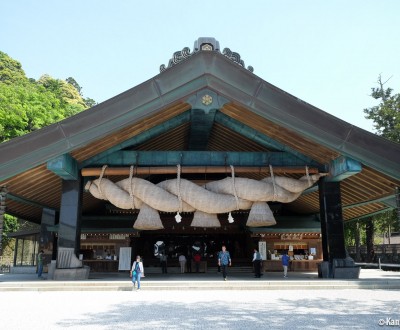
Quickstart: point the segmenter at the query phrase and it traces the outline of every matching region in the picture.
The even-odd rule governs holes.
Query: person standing
[[[42,250],[41,249],[37,257],[37,261],[38,271],[37,270],[38,278],[39,278],[43,279],[42,275],[43,269],[43,257],[44,251]]]
[[[196,272],[198,273],[200,269],[201,257],[202,256],[198,253],[196,253],[193,258],[195,263]]]
[[[221,267],[222,271],[223,278],[226,282],[227,278],[227,267],[230,266],[231,266],[231,259],[230,254],[227,250],[226,252],[226,247],[224,244],[222,247],[222,251],[219,252],[218,259],[218,265]]]
[[[179,260],[181,271],[181,273],[185,273],[186,258],[184,254],[182,254],[179,256]]]
[[[290,258],[287,253],[286,250],[282,256],[282,264],[284,271],[284,278],[287,278],[287,272],[289,264]]]
[[[143,264],[139,255],[138,255],[133,263],[131,270],[131,274],[133,286],[133,289],[135,289],[136,285],[136,281],[138,285],[136,290],[140,290],[140,281],[141,277],[144,272],[144,269]]]
[[[192,272],[192,254],[190,250],[188,250],[187,267],[187,272],[190,273]]]
[[[255,278],[260,278],[261,276],[261,255],[257,249],[255,248],[254,247],[253,259],[252,261],[253,263],[255,275]]]
[[[162,270],[162,273],[165,274],[167,273],[167,255],[165,254],[161,254],[160,257],[161,266]]]

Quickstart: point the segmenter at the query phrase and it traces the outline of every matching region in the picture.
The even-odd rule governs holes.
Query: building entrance
[[[211,234],[156,234],[149,232],[142,232],[141,237],[132,239],[133,256],[138,255],[142,256],[145,267],[161,267],[160,256],[165,254],[167,258],[168,267],[179,267],[179,255],[185,255],[188,264],[194,260],[196,255],[200,256],[202,262],[204,262],[208,268],[217,266],[218,253],[221,249],[222,245],[226,246],[231,255],[234,266],[247,266],[251,265],[251,259],[254,246],[257,246],[257,242],[253,242],[249,234],[225,234],[219,233]],[[193,269],[189,266],[188,271],[196,271]]]

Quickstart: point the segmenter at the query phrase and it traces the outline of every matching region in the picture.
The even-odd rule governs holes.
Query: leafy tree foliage
[[[0,83],[11,84],[24,82],[28,80],[26,77],[21,65],[19,62],[13,59],[6,54],[0,51]]]
[[[4,214],[3,228],[2,237],[2,249],[3,251],[8,244],[11,239],[6,235],[9,233],[14,232],[18,230],[20,226],[17,218],[9,215],[8,214]]]
[[[395,142],[400,143],[400,94],[393,94],[393,89],[389,88],[383,88],[386,82],[382,82],[381,75],[378,78],[378,87],[372,89],[371,96],[375,99],[380,101],[379,105],[370,108],[364,109],[365,117],[374,121],[374,127],[377,131],[377,134]]]
[[[364,109],[365,118],[373,120],[376,133],[381,136],[395,142],[400,143],[400,94],[394,94],[393,89],[384,87],[387,81],[383,82],[380,75],[377,82],[379,86],[372,88],[371,96],[380,102],[378,105],[370,108]],[[357,251],[357,238],[361,239],[361,244],[367,244],[367,261],[373,261],[373,247],[374,241],[382,243],[382,236],[390,237],[391,232],[400,231],[400,221],[397,210],[391,210],[361,221],[354,222],[345,225],[345,237],[347,245],[355,245]]]
[[[31,78],[27,78],[21,64],[7,55],[6,53],[0,51],[0,143],[36,130],[64,119],[84,110],[96,104],[95,101],[89,98],[83,99],[81,92],[82,89],[76,81],[71,76],[65,80],[55,79],[48,75],[44,75],[37,80]],[[9,241],[7,234],[14,231],[18,230],[19,226],[16,218],[10,216],[6,214],[4,218],[3,229],[3,238],[2,245],[6,246]]]
[[[74,78],[70,77],[69,76],[66,80],[66,82],[70,84],[75,87],[75,89],[80,93],[78,94],[82,95],[81,90],[82,92],[82,87],[78,84]]]
[[[84,99],[81,94],[82,89],[76,81],[71,76],[65,80],[55,79],[48,75],[43,75],[37,80],[27,78],[19,62],[9,57],[6,53],[0,52],[0,142],[6,141],[15,137],[23,135],[71,116],[86,109],[87,108],[96,104],[96,102],[90,98]]]

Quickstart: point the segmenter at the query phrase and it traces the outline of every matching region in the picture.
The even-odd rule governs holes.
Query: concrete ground
[[[0,320],[5,329],[198,329],[347,329],[372,329],[386,327],[399,327],[400,313],[399,303],[400,291],[391,289],[355,289],[343,287],[338,291],[328,285],[339,281],[318,279],[315,273],[291,273],[288,280],[283,280],[281,273],[267,273],[260,279],[256,279],[249,274],[231,274],[227,282],[222,281],[220,274],[149,274],[142,280],[142,290],[133,292],[127,274],[97,274],[93,273],[90,280],[82,283],[83,286],[125,283],[124,290],[105,291],[100,285],[95,291],[86,291],[79,289],[72,291],[53,290],[9,291],[5,290],[0,293]],[[299,282],[326,283],[328,289],[265,289],[259,290],[246,288],[256,282],[261,283],[282,283],[286,285]],[[68,285],[58,281],[39,280],[33,275],[22,275],[0,274],[0,287],[6,285],[40,283],[47,285]],[[388,282],[399,283],[400,273],[374,270],[362,270],[359,281]],[[171,286],[166,290],[162,288],[154,289],[152,285],[166,284]],[[202,289],[200,285],[215,283],[212,289]],[[230,290],[220,290],[225,285],[231,286]],[[170,285],[174,283],[184,284],[176,288]]]
[[[119,291],[115,292],[103,291],[88,292],[82,291],[67,292],[63,291],[51,292],[1,292],[0,320],[5,329],[138,329],[300,329],[373,329],[381,327],[380,322],[390,326],[390,322],[398,322],[400,318],[398,301],[400,296],[399,291],[347,289],[343,290],[284,290],[262,291],[236,290],[224,291],[212,290],[196,291],[186,290],[164,291]]]

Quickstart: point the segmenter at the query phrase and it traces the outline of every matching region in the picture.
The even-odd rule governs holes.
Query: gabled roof
[[[1,180],[36,166],[61,154],[71,152],[94,141],[119,130],[133,123],[149,117],[176,103],[187,101],[190,95],[207,88],[226,98],[231,102],[246,107],[256,114],[322,145],[361,162],[395,178],[400,178],[400,145],[389,141],[337,118],[285,92],[263,80],[247,70],[234,63],[219,53],[202,51],[197,53],[190,58],[145,82],[90,109],[57,123],[0,145]]]
[[[239,146],[244,150],[253,151],[257,149],[258,134],[323,164],[327,164],[343,155],[361,163],[363,172],[344,181],[349,184],[343,186],[342,198],[347,205],[370,201],[369,208],[346,217],[350,219],[360,214],[371,214],[385,208],[380,199],[393,194],[394,188],[400,184],[400,145],[389,141],[345,122],[275,87],[218,52],[214,51],[199,51],[180,63],[168,69],[151,79],[90,109],[58,123],[4,143],[0,144],[0,186],[6,185],[11,193],[39,205],[58,208],[61,180],[45,168],[48,161],[62,154],[70,154],[80,163],[115,146],[177,118],[193,108],[192,98],[207,93],[217,96],[221,120],[213,122],[208,145],[208,150],[238,150]],[[181,150],[188,147],[187,139],[191,129],[190,122],[181,121],[170,129],[161,130],[159,134],[136,146],[139,150]],[[36,207],[14,199],[6,209],[16,210],[23,216],[35,213],[28,208]],[[318,207],[318,198],[311,192],[297,202],[311,205],[303,212],[315,212]],[[34,185],[36,189],[30,189],[28,185]],[[242,134],[242,128],[246,130],[246,135]],[[39,188],[39,179],[43,187]],[[234,121],[232,125],[227,122]]]

